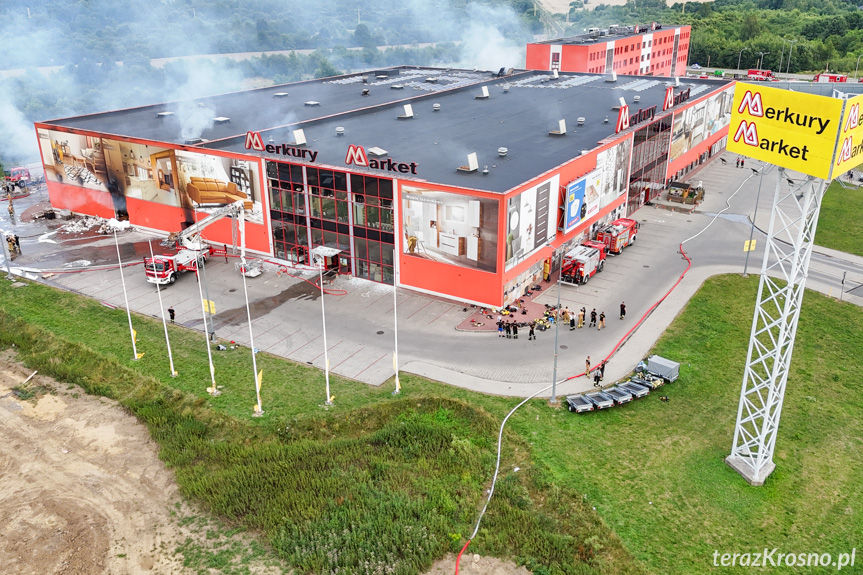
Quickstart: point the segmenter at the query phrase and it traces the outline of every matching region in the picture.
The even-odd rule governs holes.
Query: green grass
[[[469,535],[492,475],[498,421],[518,400],[486,397],[407,375],[402,380],[406,391],[394,398],[390,386],[376,388],[334,377],[330,381],[337,405],[323,407],[323,379],[320,371],[259,353],[258,365],[264,372],[262,396],[266,417],[251,418],[254,396],[250,351],[215,352],[215,370],[224,395],[212,399],[205,390],[209,383],[206,350],[201,335],[172,325],[170,329],[178,378],[169,377],[161,324],[146,318],[134,318],[141,361],[133,361],[125,314],[81,297],[33,284],[0,293],[0,344],[18,346],[25,362],[44,373],[82,386],[88,392],[115,398],[145,422],[160,447],[160,457],[172,468],[183,493],[227,521],[265,533],[275,554],[302,572],[419,574],[445,553],[459,550]],[[520,437],[508,435],[504,452],[507,457],[495,501],[470,551],[511,558],[553,574],[642,573],[630,554],[577,493],[549,481],[550,471],[530,460],[530,450]],[[197,551],[193,545],[185,548],[192,566],[220,569],[232,563],[231,549]]]
[[[652,397],[611,411],[577,416],[532,400],[510,419],[496,496],[469,551],[516,559],[538,573],[705,573],[736,570],[713,567],[713,551],[739,553],[776,547],[789,552],[841,553],[851,551],[863,529],[863,408],[856,374],[862,373],[863,310],[810,292],[805,297],[776,449],[777,469],[762,488],[749,487],[723,460],[730,448],[758,278],[726,276],[709,280],[663,336],[653,351],[682,362],[681,379],[662,390],[672,399],[667,405]],[[231,524],[264,532],[275,554],[302,572],[374,573],[391,564],[395,573],[419,573],[443,553],[460,548],[471,532],[493,469],[497,425],[518,400],[488,397],[403,374],[403,395],[393,398],[390,384],[378,389],[335,377],[330,380],[337,404],[324,408],[322,373],[260,353],[257,364],[264,369],[264,418],[250,418],[255,397],[249,350],[215,353],[216,374],[226,393],[215,399],[206,395],[209,373],[201,335],[171,327],[179,378],[169,378],[160,323],[136,317],[142,361],[132,362],[125,314],[79,297],[32,285],[0,291],[0,344],[17,344],[30,367],[118,399],[148,424],[184,493]],[[189,560],[199,567],[229,564],[229,547],[202,555],[189,546]]]
[[[829,186],[823,200],[815,240],[817,245],[857,255],[863,256],[863,219],[859,218],[863,210],[863,188],[852,186],[844,188],[835,181]]]

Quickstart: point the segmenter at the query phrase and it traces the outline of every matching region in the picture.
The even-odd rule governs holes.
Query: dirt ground
[[[193,522],[181,520],[191,513],[181,500],[172,474],[157,457],[157,446],[150,438],[146,427],[111,400],[90,396],[73,387],[36,374],[25,387],[44,391],[32,399],[20,399],[12,388],[20,385],[32,372],[16,361],[14,352],[0,352],[0,554],[1,571],[6,574],[73,575],[169,573],[191,573],[200,570],[183,567],[182,556],[174,551],[189,538],[200,540],[201,548],[212,547],[212,530],[194,528]],[[528,575],[528,570],[496,559],[465,553],[459,571],[465,575]],[[426,575],[454,574],[454,555],[438,561]],[[270,561],[250,565],[252,573],[278,573],[283,570]]]

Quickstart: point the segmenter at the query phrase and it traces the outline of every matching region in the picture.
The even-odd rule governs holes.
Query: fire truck
[[[828,73],[819,73],[814,76],[813,82],[818,83],[827,83],[831,82],[842,83],[846,83],[848,79],[847,75]]]
[[[30,181],[30,173],[28,169],[24,167],[14,167],[10,169],[5,178],[6,181],[23,189]]]
[[[239,216],[241,232],[244,232],[244,222],[242,217],[244,213],[244,202],[241,200],[213,211],[205,218],[190,226],[181,232],[169,235],[169,240],[174,241],[178,249],[177,253],[173,255],[162,255],[144,258],[144,267],[148,282],[162,285],[174,283],[181,272],[197,270],[199,265],[208,259],[212,249],[202,241],[200,235],[204,228],[217,221],[227,216]],[[244,244],[245,241],[244,233],[240,234]]]
[[[564,255],[561,267],[560,282],[570,284],[586,284],[589,278],[603,270],[606,257],[605,245],[590,241],[571,250]]]
[[[608,252],[614,254],[619,254],[623,248],[635,242],[640,225],[637,221],[626,218],[621,218],[614,221],[601,229],[597,233],[596,242],[600,242],[606,246]]]
[[[751,80],[768,81],[775,81],[776,79],[772,71],[771,70],[753,69],[749,69],[747,73],[747,79]]]

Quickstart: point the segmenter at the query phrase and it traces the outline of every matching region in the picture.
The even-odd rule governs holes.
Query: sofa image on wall
[[[246,194],[238,189],[236,184],[232,182],[226,182],[210,178],[191,177],[189,182],[186,186],[186,192],[192,200],[199,204],[229,204],[240,200],[244,200],[244,209],[252,209],[254,203],[248,199]]]

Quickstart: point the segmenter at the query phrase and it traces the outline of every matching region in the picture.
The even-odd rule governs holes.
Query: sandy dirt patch
[[[158,447],[150,438],[147,428],[112,400],[87,395],[78,388],[36,374],[26,387],[44,390],[32,399],[20,399],[13,390],[33,372],[16,361],[14,352],[0,352],[0,516],[0,571],[5,574],[72,575],[173,573],[199,572],[201,561],[191,570],[182,566],[183,556],[174,552],[180,544],[210,553],[233,542],[213,542],[213,520],[183,504],[172,474],[158,458]],[[459,569],[463,575],[530,575],[526,569],[497,559],[464,554]],[[272,556],[249,564],[252,574],[288,573]],[[441,575],[455,573],[454,554],[436,562],[426,575]],[[220,569],[209,569],[209,573],[221,573]]]

